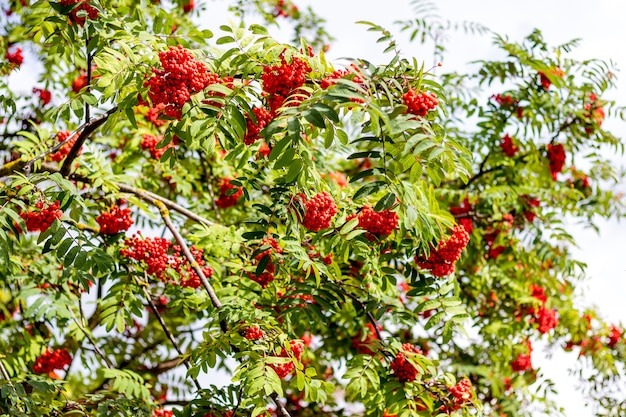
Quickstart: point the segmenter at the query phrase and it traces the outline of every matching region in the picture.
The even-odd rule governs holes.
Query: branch
[[[44,158],[48,155],[56,152],[81,132],[77,140],[78,143],[82,137],[81,146],[87,136],[88,136],[105,122],[118,108],[116,106],[100,116],[82,124],[71,134],[63,141],[48,149],[43,153],[26,162],[19,160],[10,162],[4,165],[0,170],[0,177],[8,175],[22,169],[26,175],[30,174],[33,164],[37,161]],[[21,165],[17,168],[9,166],[16,162],[21,162]],[[77,155],[80,147],[77,148],[76,154],[71,158],[74,159]],[[66,159],[72,154],[71,150]]]
[[[159,201],[155,201],[155,205],[159,208],[160,213],[167,227],[173,235],[187,260],[197,274],[213,305],[217,310],[223,307],[213,288],[190,251],[185,241],[172,222],[168,210],[163,203]],[[223,331],[227,332],[228,326],[225,320],[221,320],[220,325]]]
[[[0,357],[0,373],[1,373],[3,377],[7,382],[10,387],[14,388],[14,386],[3,363],[2,359]],[[4,357],[4,355],[1,356]]]
[[[147,290],[145,286],[142,286],[143,292],[150,307],[152,311],[156,316],[158,321],[162,328],[164,332],[178,353],[181,357],[185,366],[189,370],[190,368],[189,359],[183,357],[185,356],[170,330],[155,306],[150,295]],[[195,377],[192,377],[192,381],[198,390],[202,389],[198,381]]]
[[[198,215],[178,204],[164,197],[146,190],[144,190],[120,183],[115,183],[119,190],[125,192],[133,194],[137,196],[141,199],[149,203],[158,207],[161,202],[164,206],[200,223],[211,226],[216,224],[216,223]]]
[[[279,398],[277,393],[272,393],[270,396],[276,405],[279,416],[286,417],[291,417],[288,411],[285,406]]]
[[[61,175],[65,177],[70,173],[72,164],[75,159],[78,155],[81,148],[88,137],[98,128],[107,121],[110,116],[118,110],[117,105],[104,114],[83,124],[84,127],[82,131],[66,157],[60,171]]]
[[[373,314],[369,311],[365,305],[359,298],[345,290],[340,284],[339,282],[335,282],[345,295],[351,299],[358,304],[365,313],[368,319],[374,328],[377,338],[381,341],[383,340],[379,329],[379,325]]]

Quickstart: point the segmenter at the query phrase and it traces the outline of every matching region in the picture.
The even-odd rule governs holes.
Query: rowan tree
[[[623,152],[622,142],[601,126],[606,116],[622,116],[623,109],[603,96],[614,84],[613,69],[602,61],[576,61],[568,55],[575,42],[551,48],[536,30],[519,43],[494,35],[494,45],[509,54],[504,61],[481,61],[476,73],[441,73],[423,63],[423,58],[405,56],[390,30],[364,21],[362,28],[376,33],[388,60],[380,64],[357,58],[339,63],[327,61],[324,52],[330,40],[318,15],[287,0],[232,2],[241,23],[200,30],[190,18],[203,11],[200,3],[123,0],[9,2],[1,40],[2,166],[0,170],[0,411],[3,416],[387,416],[530,416],[537,410],[558,411],[550,396],[555,387],[532,364],[533,341],[578,352],[586,394],[597,400],[599,413],[620,415],[626,408],[618,390],[626,353],[621,324],[606,322],[593,310],[580,308],[573,292],[585,274],[584,265],[571,256],[565,216],[593,223],[595,216],[622,217],[625,207],[612,188],[622,177],[601,151]],[[36,62],[44,68],[30,94],[8,83],[8,76]],[[435,39],[445,24],[421,18],[400,24],[416,39]],[[293,28],[294,42],[278,43],[267,30],[276,23]],[[231,375],[224,385],[213,383],[218,369]],[[249,15],[261,16],[267,24],[246,25]]]

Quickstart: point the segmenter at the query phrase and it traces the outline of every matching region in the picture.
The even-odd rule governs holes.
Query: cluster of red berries
[[[526,341],[527,349],[527,353],[520,353],[511,363],[511,367],[514,372],[524,372],[532,369],[531,355],[532,351],[532,346],[530,340]]]
[[[584,117],[589,121],[585,121],[585,129],[586,133],[590,134],[594,132],[596,128],[600,128],[602,124],[606,115],[602,105],[598,103],[596,94],[591,93],[589,97],[589,102],[584,105],[585,112],[584,113]]]
[[[50,103],[52,98],[52,94],[49,90],[37,88],[38,87],[34,87],[32,91],[34,95],[35,93],[39,98],[39,99],[44,106]]]
[[[361,331],[356,335],[352,339],[351,343],[352,347],[356,349],[359,354],[375,355],[375,351],[373,349],[373,341],[378,340],[378,337],[374,327],[371,323],[366,323],[366,331]],[[379,326],[379,330],[383,330],[381,326]]]
[[[42,374],[46,374],[54,371],[55,370],[61,370],[70,365],[72,361],[72,358],[67,349],[59,349],[53,350],[47,349],[42,355],[37,358],[33,367],[34,372]]]
[[[107,211],[102,213],[95,219],[100,227],[100,234],[113,235],[128,230],[133,223],[133,221],[130,217],[131,212],[130,208],[121,208],[116,204]]]
[[[153,411],[152,417],[174,417],[173,411],[169,410],[162,409],[158,409]]]
[[[416,257],[416,263],[420,268],[429,270],[433,276],[440,277],[446,276],[454,272],[455,268],[455,263],[460,257],[463,250],[467,245],[470,239],[469,234],[463,226],[458,225],[453,228],[452,235],[449,239],[440,242],[437,249],[432,248],[428,260],[421,257]]]
[[[81,70],[80,74],[72,81],[72,91],[75,93],[79,93],[83,88],[87,86],[88,79],[87,74],[86,72]]]
[[[539,71],[540,81],[541,84],[544,89],[547,90],[549,89],[552,83],[544,71]],[[562,78],[565,74],[563,70],[558,67],[555,67],[550,69],[549,68],[548,73],[552,76],[554,76]]]
[[[291,353],[288,353],[283,347],[279,356],[280,357],[292,357],[296,359],[296,360],[300,360],[304,349],[304,343],[300,340],[290,340]],[[276,372],[279,378],[284,378],[294,372],[295,368],[293,361],[281,364],[270,364],[269,366],[273,368]]]
[[[449,391],[452,395],[454,399],[454,404],[448,407],[448,411],[455,411],[459,409],[464,405],[471,401],[472,397],[472,386],[471,382],[468,378],[464,378],[453,387],[449,387]]]
[[[312,70],[305,61],[297,57],[293,57],[291,63],[287,63],[283,55],[281,58],[281,65],[270,65],[264,66],[262,77],[263,87],[268,105],[272,113],[276,113],[279,108],[284,104],[285,100],[300,88],[306,81],[306,77]],[[301,97],[294,97],[292,105],[297,105],[301,101]],[[298,94],[303,95],[304,91]]]
[[[253,341],[261,339],[264,335],[264,333],[262,329],[257,325],[253,325],[253,326],[248,327],[245,332],[244,337],[249,340]]]
[[[88,0],[60,0],[60,4],[66,7],[70,6],[74,6],[71,11],[69,15],[70,21],[76,23],[80,26],[84,25],[87,19],[94,20],[98,18],[99,12],[97,9],[90,5]],[[82,11],[86,12],[86,16],[82,13],[78,13]]]
[[[412,344],[407,343],[402,345],[402,349],[397,354],[390,366],[396,378],[401,382],[411,382],[416,379],[418,372],[417,368],[408,361],[406,355],[409,354],[421,354],[422,352]]]
[[[523,213],[524,216],[528,222],[532,223],[536,217],[536,213],[531,209],[534,208],[538,208],[541,204],[539,200],[538,199],[533,197],[525,196],[525,202],[527,207]]]
[[[438,102],[435,95],[431,93],[425,92],[419,94],[415,92],[415,90],[411,88],[406,93],[402,95],[403,101],[407,108],[406,113],[415,115],[421,117],[425,117],[429,111],[435,109],[438,104]]]
[[[173,248],[173,253],[171,256],[171,266],[180,278],[178,285],[184,287],[188,287],[196,289],[202,285],[200,278],[192,266],[182,252],[182,248],[176,244]],[[196,265],[200,268],[204,276],[208,278],[212,276],[214,271],[209,265],[207,265],[203,257],[203,250],[192,246],[189,248]]]
[[[370,206],[365,205],[358,215],[354,215],[348,216],[347,221],[357,216],[359,223],[359,227],[368,230],[366,236],[368,240],[373,241],[384,238],[391,234],[398,226],[398,215],[394,212],[387,209],[380,212],[375,212]]]
[[[200,279],[192,266],[181,252],[181,248],[177,246],[172,247],[173,254],[168,253],[172,243],[163,238],[158,237],[154,238],[144,238],[139,235],[136,235],[125,240],[125,247],[120,250],[122,256],[136,260],[145,264],[147,274],[153,275],[162,281],[167,281],[166,273],[168,269],[172,269],[180,279],[177,284],[184,287],[198,288],[201,284]],[[213,275],[213,269],[207,265],[203,258],[203,251],[192,246],[190,250],[197,264],[207,278]]]
[[[122,248],[120,252],[122,256],[133,259],[137,261],[143,261],[147,267],[146,272],[150,275],[154,275],[161,280],[165,280],[165,273],[169,266],[170,262],[168,251],[172,243],[166,239],[158,237],[154,238],[144,238],[139,235],[136,235],[131,238],[126,238],[125,243],[126,247]]]
[[[349,69],[340,69],[336,70],[321,81],[320,86],[322,89],[326,89],[331,86],[336,84],[336,80],[343,78],[351,79],[354,82],[360,84],[364,82],[364,78],[356,65],[352,64]]]
[[[613,324],[611,326],[611,332],[610,332],[608,345],[610,348],[614,348],[621,340],[623,332],[622,329]]]
[[[166,104],[160,103],[153,107],[149,107],[148,111],[144,116],[147,121],[152,124],[156,127],[160,127],[164,125],[168,121],[160,119],[161,114],[162,114]]]
[[[223,209],[231,207],[235,205],[239,199],[243,194],[242,188],[231,183],[231,178],[223,178],[221,181],[220,190],[220,194],[218,198],[215,202],[217,206]]]
[[[35,206],[37,210],[33,211],[29,211],[26,213],[21,213],[20,216],[25,220],[27,231],[32,232],[45,232],[56,219],[61,219],[62,215],[62,211],[60,209],[60,203],[57,199],[52,205],[40,200],[36,204]]]
[[[165,105],[163,110],[166,116],[178,119],[182,116],[182,107],[191,99],[191,95],[201,91],[209,85],[219,82],[218,75],[209,72],[207,66],[202,62],[197,60],[190,51],[179,45],[166,51],[159,52],[159,58],[163,69],[152,68],[153,76],[143,84],[149,88],[148,95],[154,106],[161,104]]]
[[[329,173],[328,176],[331,180],[335,182],[339,188],[345,188],[348,184],[347,178],[346,177],[343,173],[338,171],[334,171]]]
[[[275,6],[275,17],[296,17],[299,11],[298,7],[294,3],[287,4],[285,0],[277,0]]]
[[[549,309],[545,307],[547,299],[544,288],[541,287],[535,284],[530,285],[531,296],[540,302],[540,307],[532,306],[526,306],[523,310],[523,312],[534,317],[530,321],[538,324],[538,329],[540,333],[544,334],[555,328],[558,324],[557,311],[554,309]]]
[[[161,135],[158,136],[150,134],[144,134],[142,137],[141,148],[144,150],[148,150],[152,158],[159,160],[166,150],[175,146],[176,139],[174,139],[167,145],[161,148],[157,148],[158,143],[163,140],[163,136]]]
[[[78,137],[75,135],[67,142],[56,152],[48,156],[50,159],[56,162],[60,162],[67,156],[74,145]],[[72,133],[69,131],[59,131],[56,136],[57,140],[59,143],[63,142],[69,138]]]
[[[550,171],[552,176],[555,181],[557,180],[557,174],[561,172],[563,168],[565,162],[566,156],[564,148],[562,144],[547,144],[547,154],[549,162]]]
[[[276,265],[276,261],[273,255],[282,253],[283,250],[275,239],[271,237],[267,237],[261,241],[261,247],[269,246],[269,248],[255,256],[255,264],[259,264],[264,257],[269,257],[269,261],[266,266],[263,272],[259,275],[252,273],[249,274],[250,279],[260,284],[264,288],[275,279]]]
[[[509,95],[496,94],[496,95],[491,96],[501,108],[509,110],[515,110],[517,117],[521,119],[523,115],[523,108],[518,105],[518,101],[513,99],[513,97]]]
[[[518,151],[519,147],[514,144],[513,140],[508,133],[502,139],[500,146],[504,154],[509,157],[513,157]]]
[[[555,328],[558,324],[557,312],[556,309],[549,309],[544,307],[540,307],[535,317],[536,321],[538,325],[538,329],[540,333],[544,334]]]
[[[337,214],[337,207],[332,197],[329,193],[324,191],[315,195],[315,196],[306,202],[305,197],[302,193],[298,196],[304,203],[304,215],[301,220],[302,225],[309,230],[315,232],[331,227],[332,218]]]
[[[5,55],[5,60],[10,63],[19,67],[21,66],[23,62],[23,58],[22,51],[21,47],[16,47],[13,51],[7,50],[6,54]]]
[[[258,108],[256,107],[252,109],[256,119],[256,124],[249,116],[247,119],[247,128],[246,133],[244,137],[244,142],[246,145],[250,145],[260,138],[259,133],[271,122],[273,118],[272,114],[266,109],[262,107]]]
[[[455,218],[458,224],[464,227],[468,234],[471,234],[473,230],[473,221],[470,215],[473,209],[473,205],[468,200],[467,196],[459,206],[451,206],[449,210],[450,212]]]

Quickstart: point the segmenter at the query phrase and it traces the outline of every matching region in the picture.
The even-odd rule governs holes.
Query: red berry
[[[258,325],[254,325],[247,328],[245,334],[245,338],[252,341],[261,339],[264,335],[263,331]]]
[[[548,309],[544,307],[540,307],[538,311],[536,316],[537,322],[539,326],[538,329],[540,333],[544,334],[548,332],[554,328],[558,325],[557,311],[554,309]]]
[[[373,325],[367,322],[365,331],[361,330],[357,335],[353,337],[351,343],[352,347],[356,349],[359,354],[375,355],[372,342],[379,339]],[[383,330],[381,326],[379,326],[379,330]]]
[[[263,90],[266,96],[266,100],[272,113],[276,113],[279,108],[284,104],[285,100],[297,92],[297,96],[291,98],[290,106],[298,105],[303,100],[304,91],[297,91],[306,81],[306,77],[312,70],[305,61],[296,57],[292,58],[291,63],[287,63],[283,55],[281,58],[281,65],[270,65],[264,66],[261,78],[263,83]]]
[[[366,237],[371,241],[384,238],[391,234],[398,226],[398,215],[389,209],[378,212],[374,211],[370,206],[365,205],[357,216],[360,227],[368,231]],[[350,220],[351,216],[347,219]]]
[[[83,26],[87,19],[94,20],[98,18],[99,10],[90,5],[88,0],[60,0],[60,4],[64,6],[74,6],[70,12],[69,17],[70,21],[76,23],[80,26]],[[82,12],[80,17],[78,13],[82,11],[86,12],[86,17]]]
[[[166,150],[175,146],[175,138],[167,145],[161,148],[157,148],[158,143],[160,143],[163,139],[162,135],[157,136],[150,134],[143,134],[141,146],[143,150],[148,150],[152,158],[159,160]]]
[[[48,90],[38,88],[34,87],[36,88],[33,88],[33,93],[38,95],[39,98],[41,102],[44,106],[50,103],[50,102],[52,98],[52,93]]]
[[[290,357],[294,358],[299,361],[301,357],[304,350],[304,343],[300,340],[291,340],[290,343],[291,351],[289,354],[283,347],[279,356],[280,357]],[[294,372],[295,368],[293,361],[281,364],[271,364],[268,366],[272,367],[280,378],[284,378]]]
[[[613,324],[611,326],[611,332],[609,336],[609,340],[608,345],[610,348],[614,348],[621,340],[623,332],[620,328]]]
[[[72,91],[75,93],[79,93],[83,88],[87,86],[87,74],[83,71],[81,71],[80,75],[72,81]]]
[[[272,114],[263,107],[259,108],[252,108],[254,114],[256,118],[256,123],[250,118],[247,119],[247,128],[246,133],[244,137],[244,144],[250,145],[260,138],[259,133],[271,122],[273,118]]]
[[[67,156],[74,145],[78,137],[75,135],[67,142],[56,152],[48,156],[50,159],[56,162],[60,162]],[[71,132],[67,131],[59,131],[56,136],[57,140],[59,143],[63,142],[71,136]],[[82,146],[79,153],[79,155],[82,151]]]
[[[472,398],[472,384],[468,378],[464,378],[453,387],[449,387],[449,391],[452,395],[454,399],[454,403],[452,407],[448,407],[449,411],[456,411],[464,405],[470,402]]]
[[[149,87],[148,95],[155,106],[163,103],[165,116],[178,119],[182,116],[182,107],[191,99],[191,95],[203,90],[209,85],[219,82],[219,77],[215,74],[209,72],[207,66],[192,55],[190,51],[179,45],[166,51],[159,52],[159,58],[163,69],[151,69],[154,75],[144,82],[144,86]]]

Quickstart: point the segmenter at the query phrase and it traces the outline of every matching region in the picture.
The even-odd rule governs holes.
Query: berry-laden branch
[[[182,358],[184,354],[180,346],[169,329],[155,305],[152,299],[145,286],[142,286],[143,292],[150,307],[150,308],[155,315],[164,332],[178,353]],[[196,377],[192,377],[192,381],[198,390],[202,389]],[[186,368],[190,369],[189,359],[184,357],[183,362]]]
[[[48,149],[43,153],[26,162],[19,160],[10,162],[4,165],[0,170],[0,177],[6,176],[18,171],[21,170],[27,175],[29,175],[32,169],[33,164],[37,161],[44,158],[48,155],[56,152],[72,140],[81,132],[76,142],[81,142],[81,146],[87,136],[88,136],[105,122],[111,115],[117,111],[118,107],[116,106],[103,114],[81,125],[63,141]],[[76,153],[72,158],[73,159],[77,156],[79,148],[78,146]],[[71,150],[66,158],[66,162],[72,153]]]

